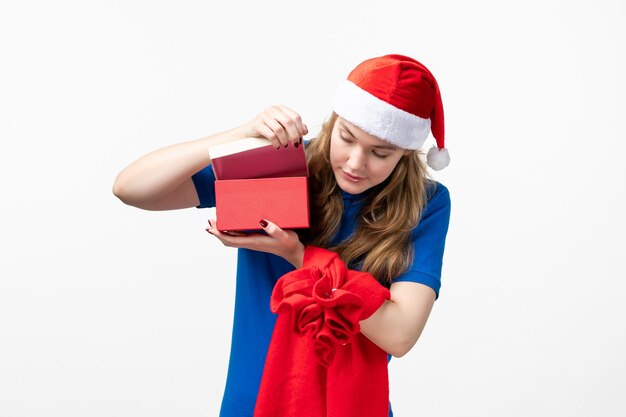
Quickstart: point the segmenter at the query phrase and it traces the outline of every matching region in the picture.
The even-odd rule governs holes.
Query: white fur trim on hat
[[[431,126],[431,120],[414,115],[396,107],[378,98],[359,87],[349,80],[345,79],[339,83],[332,101],[332,109],[340,116],[368,133],[404,149],[420,149],[429,135]]]

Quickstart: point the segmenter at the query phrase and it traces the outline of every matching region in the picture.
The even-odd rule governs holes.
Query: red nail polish
[[[259,223],[263,228],[264,226],[264,228],[268,226],[268,225],[267,221],[266,221],[262,219],[262,220],[259,221]]]

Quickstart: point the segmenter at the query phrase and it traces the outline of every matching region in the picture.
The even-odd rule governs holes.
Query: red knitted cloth
[[[336,253],[313,246],[306,246],[302,268],[288,273],[280,278],[273,289],[270,306],[271,311],[278,314],[267,356],[253,417],[388,417],[389,394],[387,353],[360,333],[359,321],[367,318],[377,310],[386,299],[390,299],[390,292],[368,273],[348,269]]]

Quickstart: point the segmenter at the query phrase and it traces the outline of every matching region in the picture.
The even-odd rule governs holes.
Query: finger
[[[209,219],[208,221],[209,225],[208,226],[205,230],[210,234],[219,238],[220,233],[218,231],[216,227],[216,220],[214,219]]]
[[[213,227],[214,228],[206,228],[207,232],[208,232],[219,240],[220,240],[223,245],[229,247],[235,246],[235,241],[234,243],[233,239],[237,239],[239,237],[231,235],[230,232],[226,231],[220,231],[217,229]]]
[[[221,239],[222,239],[222,237],[226,235],[230,235],[231,232],[227,231],[221,231],[217,229],[217,226],[216,219],[211,219],[210,217],[209,222],[209,226],[206,230],[211,234]]]
[[[280,145],[280,147],[285,147],[289,142],[289,138],[284,128],[274,117],[269,117],[263,120],[264,124],[269,128],[271,133],[267,136],[272,142],[277,141]]]
[[[247,236],[245,235],[247,234],[236,231],[221,231],[222,234],[226,234],[230,236]]]
[[[299,139],[302,135],[297,127],[297,122],[295,119],[296,116],[299,120],[299,116],[294,112],[287,113],[287,112],[283,110],[281,106],[274,106],[269,112],[283,127],[285,131],[287,137],[287,141],[295,144]]]
[[[278,137],[272,129],[266,124],[264,120],[262,120],[261,125],[260,127],[259,125],[259,133],[264,137],[270,141],[275,149],[279,149],[283,147]]]
[[[265,247],[273,242],[267,242],[267,239],[271,239],[270,237],[264,236],[258,233],[244,234],[239,236],[231,235],[226,231],[222,231],[215,235],[226,247],[245,248],[255,250],[262,250],[261,248]]]
[[[283,239],[288,236],[286,232],[274,223],[266,219],[262,219],[258,222],[268,234],[272,237],[278,239]]]
[[[284,113],[286,114],[293,120],[295,128],[297,131],[300,137],[306,135],[308,131],[299,114],[286,106],[282,105],[276,106]]]

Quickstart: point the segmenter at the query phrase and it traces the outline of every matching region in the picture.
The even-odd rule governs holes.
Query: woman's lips
[[[344,171],[341,172],[343,173],[345,178],[352,182],[358,182],[363,180],[366,178],[360,177],[356,177],[349,174]]]

